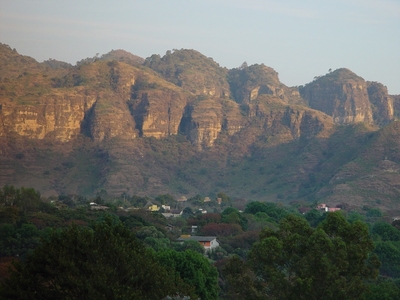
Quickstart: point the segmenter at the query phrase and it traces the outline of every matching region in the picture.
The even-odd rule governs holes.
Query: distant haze
[[[197,50],[213,59],[221,65],[229,68],[238,67],[245,61],[249,64],[263,63],[279,72],[280,80],[288,86],[300,85],[310,82],[316,76],[326,74],[329,69],[348,68],[366,80],[380,82],[387,86],[390,94],[400,94],[400,0],[342,0],[328,1],[306,0],[301,1],[287,0],[199,0],[195,1],[179,0],[114,1],[96,0],[77,1],[13,0],[2,0],[0,4],[0,42],[17,49],[19,53],[31,56],[39,61],[51,58],[75,64],[79,60],[108,52],[112,49],[123,49],[144,58],[154,54],[164,54],[167,50],[185,48]]]

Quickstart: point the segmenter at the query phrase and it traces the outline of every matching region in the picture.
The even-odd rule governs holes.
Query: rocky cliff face
[[[145,60],[144,65],[158,72],[162,77],[194,95],[206,95],[212,97],[217,97],[228,98],[230,95],[230,88],[226,78],[227,74],[227,70],[219,66],[213,59],[209,58],[194,50],[181,49],[181,50],[168,51],[162,58],[158,55],[153,55]]]
[[[118,136],[131,139],[137,136],[134,120],[130,114],[127,102],[130,97],[131,87],[135,80],[137,69],[115,62],[96,62],[68,70],[64,76],[65,69],[60,73],[52,70],[48,73],[56,76],[50,79],[48,74],[40,75],[21,75],[9,83],[16,92],[0,95],[1,108],[0,113],[0,136],[15,134],[32,139],[42,139],[47,138],[62,142],[67,142],[75,138],[82,133],[98,141]],[[34,79],[32,83],[26,84],[28,76]],[[8,86],[3,89],[7,92]]]
[[[129,108],[126,99],[118,99],[118,95],[103,93],[98,96],[96,101],[91,110],[86,113],[84,121],[82,120],[82,132],[93,139],[93,140],[98,141],[108,140],[117,137],[124,139],[135,139],[138,135],[134,120],[129,112]]]
[[[233,98],[239,103],[247,104],[254,100],[259,96],[266,95],[276,96],[285,102],[289,104],[301,103],[303,102],[297,90],[288,88],[279,81],[278,74],[275,70],[262,64],[260,65],[257,64],[249,66],[244,64],[239,68],[230,70],[228,74],[228,79],[232,92]]]
[[[370,100],[373,113],[373,118],[376,123],[381,126],[388,124],[394,117],[394,109],[393,98],[388,95],[387,88],[383,84],[375,82],[367,82],[367,88],[369,99]]]
[[[93,96],[87,96],[82,93],[77,92],[66,94],[53,94],[47,95],[40,99],[40,105],[15,105],[13,102],[3,103],[0,110],[0,136],[16,134],[31,139],[41,139],[48,138],[63,142],[67,142],[76,137],[80,134],[81,124],[86,112],[92,107],[96,100]]]
[[[141,59],[120,50],[101,57],[83,60],[76,66],[54,61],[40,64],[0,44],[0,171],[0,183],[42,187],[49,193],[65,193],[71,191],[83,191],[86,195],[104,188],[113,193],[146,194],[204,192],[206,187],[212,193],[223,187],[244,196],[250,193],[259,199],[277,200],[276,190],[283,197],[300,198],[329,182],[339,167],[348,162],[351,170],[354,153],[373,138],[372,130],[377,130],[376,125],[399,129],[390,121],[400,113],[400,96],[389,96],[385,87],[379,83],[367,82],[347,69],[341,69],[316,79],[302,88],[288,87],[280,82],[276,71],[264,65],[243,66],[232,70],[226,70],[210,59],[193,50],[179,50],[167,53],[164,57],[152,56],[141,65]],[[376,149],[377,155],[396,161],[396,157],[390,157],[393,143],[386,141],[384,155]],[[330,171],[320,178],[312,174],[326,169]],[[356,125],[336,127],[334,123],[349,124],[364,121]],[[385,168],[385,172],[398,172],[398,168]],[[377,148],[385,143],[376,142]]]
[[[136,126],[139,131],[140,136],[160,138],[178,134],[179,125],[183,116],[187,100],[187,96],[177,90],[155,89],[145,89],[136,92],[130,101],[130,108],[136,122]]]
[[[188,105],[186,109],[185,114],[182,119],[180,127],[180,132],[188,136],[189,140],[199,149],[203,149],[208,147],[212,147],[215,141],[221,132],[225,131],[228,135],[232,135],[239,131],[244,126],[244,119],[241,114],[239,106],[234,102],[230,100],[222,100],[219,98],[206,98],[201,101],[197,101]]]
[[[300,89],[301,95],[308,103],[311,108],[324,112],[333,117],[334,122],[340,124],[349,124],[359,122],[373,123],[373,116],[371,106],[368,95],[367,84],[363,79],[347,69],[340,69],[319,78]]]
[[[248,115],[251,120],[248,121],[253,122],[268,132],[279,142],[286,142],[303,138],[308,139],[326,133],[332,128],[333,124],[332,119],[324,114],[304,107],[294,106],[289,106],[277,97],[263,95],[248,105]]]
[[[309,110],[305,110],[293,108],[287,108],[284,115],[282,119],[282,123],[290,128],[292,135],[294,139],[298,139],[302,137],[308,139],[313,138],[317,136],[323,136],[332,129],[333,125],[331,118],[324,115],[317,111]]]
[[[190,140],[200,149],[204,147],[211,147],[218,136],[222,129],[223,117],[222,109],[222,105],[217,101],[211,99],[207,99],[193,105],[190,117],[189,117],[191,121],[188,125],[188,135]]]
[[[270,129],[277,125],[286,127],[291,138],[311,137],[321,131],[323,120],[310,110],[300,109],[292,105],[303,105],[304,101],[296,88],[288,88],[280,82],[276,71],[262,64],[249,66],[245,64],[238,68],[227,71],[212,60],[193,50],[178,50],[168,53],[162,58],[156,55],[146,59],[144,64],[159,73],[138,66],[140,59],[119,49],[102,56],[100,60],[84,60],[76,67],[53,65],[51,72],[55,77],[32,75],[35,80],[27,89],[22,88],[12,93],[5,84],[0,111],[0,135],[5,136],[13,133],[33,139],[51,138],[64,142],[69,141],[81,133],[97,141],[107,140],[116,137],[132,140],[140,136],[160,138],[181,133],[200,149],[211,147],[222,132],[233,135],[256,120],[263,119],[264,128]],[[308,103],[311,108],[327,113],[336,123],[345,124],[360,122],[387,124],[394,116],[393,100],[382,85],[375,83],[368,83],[347,69],[340,69],[315,80],[301,89],[301,95]],[[20,56],[14,51],[5,47],[2,64],[13,68],[23,62],[29,62],[38,75],[46,69],[31,59]],[[23,84],[22,76],[29,76],[12,72],[12,85]],[[37,86],[45,86],[45,90],[36,91]],[[229,100],[230,90],[235,101]]]
[[[391,95],[390,97],[393,99],[394,113],[395,118],[400,119],[400,95]]]

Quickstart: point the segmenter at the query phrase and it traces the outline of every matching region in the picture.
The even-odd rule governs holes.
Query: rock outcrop
[[[256,99],[262,95],[269,95],[278,97],[286,103],[290,104],[301,103],[303,102],[297,90],[295,89],[291,89],[287,87],[279,81],[278,74],[275,70],[262,64],[257,64],[249,66],[245,63],[239,68],[231,69],[228,74],[228,79],[232,92],[233,98],[239,103],[247,104]]]
[[[128,102],[124,99],[115,100],[119,97],[113,94],[102,93],[102,94],[98,96],[93,108],[86,114],[85,119],[82,123],[82,132],[93,139],[93,140],[98,141],[108,140],[117,137],[124,139],[135,139],[138,135],[134,120],[129,111]]]
[[[248,114],[250,121],[270,133],[276,139],[281,142],[285,142],[304,138],[308,139],[316,136],[331,129],[333,125],[332,119],[328,116],[317,111],[298,106],[289,106],[277,97],[271,96],[263,95],[248,105]]]
[[[390,96],[393,100],[394,110],[394,114],[395,118],[400,119],[400,95],[390,95]]]
[[[162,58],[158,55],[153,55],[145,60],[144,65],[159,73],[162,77],[194,95],[206,95],[212,97],[217,97],[228,98],[230,95],[230,90],[229,85],[226,79],[227,74],[227,70],[221,67],[211,58],[209,58],[194,50],[181,49],[181,50],[168,51]]]
[[[211,147],[218,136],[222,129],[223,117],[222,106],[219,102],[212,99],[207,99],[195,104],[191,110],[190,120],[188,134],[190,140],[201,149],[205,147]]]
[[[388,95],[387,88],[383,84],[376,82],[367,82],[368,95],[372,106],[373,116],[374,120],[378,125],[382,126],[386,125],[393,120],[394,116],[394,109],[393,98]]]
[[[287,108],[284,115],[282,119],[282,123],[290,128],[293,138],[296,139],[303,138],[310,139],[319,135],[325,131],[329,131],[332,127],[333,123],[331,118],[317,111],[311,110],[305,110],[297,108]]]
[[[336,124],[349,124],[358,122],[373,123],[373,115],[368,95],[367,84],[364,79],[347,69],[339,69],[324,76],[318,77],[312,82],[299,89],[302,97],[307,101],[309,106],[314,109],[319,110],[331,116]]]
[[[182,119],[187,101],[187,96],[175,89],[142,89],[134,93],[134,94],[130,102],[130,108],[136,123],[136,127],[139,131],[140,136],[160,138],[178,134],[178,130]]]
[[[40,99],[40,104],[34,105],[15,105],[13,102],[3,103],[0,110],[0,122],[2,125],[0,128],[0,136],[16,134],[31,139],[41,139],[48,138],[63,142],[67,142],[76,137],[80,134],[81,124],[86,112],[92,107],[96,100],[94,96],[87,96],[78,91],[74,93],[46,95]]]

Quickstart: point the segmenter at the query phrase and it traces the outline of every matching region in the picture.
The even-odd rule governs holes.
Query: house
[[[162,208],[166,211],[170,211],[171,209],[171,207],[166,205],[162,205]]]
[[[96,204],[94,205],[91,204],[90,206],[91,210],[105,210],[109,209],[109,207]]]
[[[211,202],[211,199],[209,197],[205,197],[203,201],[204,203],[209,202]]]
[[[327,212],[334,212],[340,210],[341,210],[341,208],[335,207],[336,208],[329,207],[325,204],[320,204],[316,206],[316,210],[317,209]]]
[[[181,202],[186,202],[187,200],[188,199],[184,196],[182,196],[176,201]]]
[[[150,201],[146,201],[148,202],[144,205],[144,208],[146,208],[150,211],[153,212],[161,210],[159,209],[161,208],[157,206],[159,205],[154,204]]]
[[[153,204],[149,206],[148,209],[149,210],[153,212],[158,211],[159,211],[160,208],[156,205]]]
[[[190,240],[199,242],[204,248],[206,252],[216,248],[219,246],[219,242],[217,240],[215,236],[195,236],[185,235],[181,235],[181,237],[177,240],[181,242]]]
[[[162,213],[163,216],[167,218],[174,217],[178,217],[182,215],[182,210],[170,210],[170,212]]]
[[[334,207],[336,208],[328,208],[328,212],[334,212],[342,209],[340,208]]]

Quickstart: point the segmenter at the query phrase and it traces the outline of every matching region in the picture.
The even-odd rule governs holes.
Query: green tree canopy
[[[278,222],[287,215],[288,215],[288,213],[284,208],[280,207],[279,207],[274,203],[263,203],[258,201],[254,201],[247,204],[245,209],[245,213],[252,214],[257,214],[258,212],[262,212],[266,213],[266,214],[277,222]]]
[[[168,194],[162,194],[164,195],[160,195],[155,198],[155,201],[157,201],[161,203],[162,205],[171,204],[175,203],[176,201],[172,195]]]
[[[92,228],[72,226],[65,230],[53,233],[50,239],[34,250],[23,263],[16,264],[10,278],[4,282],[0,289],[0,298],[5,299],[161,299],[169,295],[194,295],[192,289],[179,278],[169,272],[159,264],[152,251],[146,249],[133,233],[119,222],[111,219],[107,219],[102,222],[96,223]]]
[[[255,300],[262,300],[267,299],[267,296],[263,294],[263,289],[264,285],[259,279],[248,264],[241,260],[238,256],[234,255],[233,257],[226,261],[222,268],[222,272],[224,281],[225,292],[229,297],[229,299],[238,300],[248,299]]]
[[[388,276],[398,278],[400,277],[400,242],[386,241],[380,241],[376,243],[376,247],[375,252],[382,264],[380,270],[380,274],[384,276]]]
[[[322,214],[319,210],[315,209],[313,209],[309,211],[304,215],[306,219],[310,224],[312,227],[316,227],[322,219]]]
[[[195,287],[196,294],[203,300],[218,299],[218,273],[216,268],[210,264],[208,260],[202,255],[196,252],[189,250],[182,252],[178,252],[171,250],[158,252],[159,261],[167,268],[174,269],[183,280],[188,284]]]
[[[290,215],[284,218],[281,222],[278,230],[264,229],[260,235],[260,241],[255,243],[249,255],[249,263],[251,270],[255,273],[257,282],[252,284],[252,286],[261,288],[263,296],[274,299],[362,299],[367,286],[363,280],[377,277],[379,262],[375,255],[370,254],[374,248],[373,242],[370,238],[366,224],[360,222],[348,223],[340,213],[329,213],[326,218],[316,229],[312,228],[306,220],[298,216]]]
[[[400,231],[391,225],[387,223],[383,222],[378,222],[374,224],[372,228],[372,232],[373,234],[377,234],[382,241],[400,241]]]
[[[222,213],[222,222],[230,224],[238,224],[243,228],[241,229],[246,230],[247,229],[248,221],[237,209],[231,207],[227,207]]]
[[[176,251],[183,252],[187,250],[189,250],[202,254],[204,254],[205,250],[204,248],[198,241],[188,240],[189,241],[185,241],[177,243],[176,243],[174,248],[175,248]]]
[[[370,285],[370,292],[366,295],[365,299],[368,300],[400,300],[400,283],[399,279],[393,280],[389,278],[380,277],[378,280]]]
[[[8,207],[13,206],[17,207],[24,212],[28,212],[35,211],[39,207],[41,203],[40,194],[39,192],[32,188],[23,188],[25,187],[17,188],[13,187],[15,186],[11,186],[5,185],[0,191],[0,206]]]

